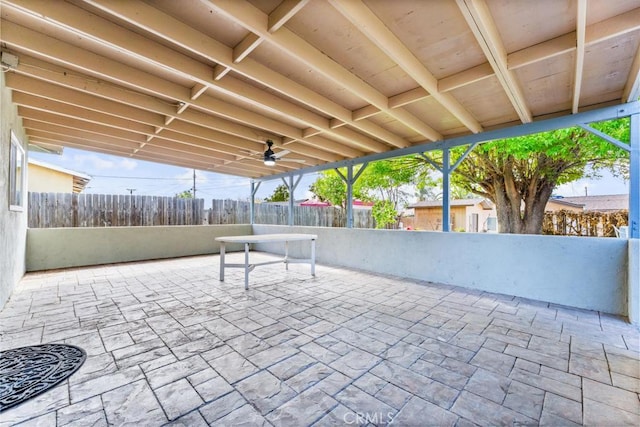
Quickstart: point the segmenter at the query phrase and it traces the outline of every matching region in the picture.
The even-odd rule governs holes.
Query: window
[[[25,205],[26,175],[26,158],[24,150],[16,136],[12,130],[11,135],[10,155],[9,158],[10,165],[9,170],[9,209],[19,211],[23,210]]]

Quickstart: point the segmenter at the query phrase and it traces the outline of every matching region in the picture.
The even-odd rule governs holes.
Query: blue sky
[[[134,189],[133,195],[173,196],[193,187],[193,169],[179,167],[74,149],[65,148],[62,155],[29,152],[30,158],[92,176],[85,193],[112,194],[130,194],[129,189]],[[248,199],[250,195],[250,179],[196,170],[196,197],[208,199]],[[308,197],[307,191],[309,186],[316,178],[317,174],[303,177],[295,192],[296,199]],[[262,183],[257,194],[257,198],[265,198],[272,194],[276,186],[283,182],[280,180],[273,180]]]
[[[172,166],[74,149],[65,148],[62,155],[58,155],[30,152],[29,156],[34,159],[90,175],[92,178],[85,192],[105,194],[130,194],[129,189],[134,189],[133,194],[141,195],[172,196],[183,191],[191,189],[193,185],[193,169]],[[248,178],[237,177],[196,170],[196,197],[208,199],[248,199],[250,192],[250,182]],[[584,196],[586,187],[589,195],[617,194],[628,193],[629,183],[614,177],[605,172],[600,180],[580,180],[559,187],[554,194],[565,196]],[[303,177],[295,192],[296,200],[311,197],[307,187],[316,179],[317,174],[311,174]],[[276,186],[283,182],[279,180],[272,180],[262,183],[256,197],[262,199],[272,194]]]

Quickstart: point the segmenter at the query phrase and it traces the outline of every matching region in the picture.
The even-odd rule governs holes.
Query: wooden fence
[[[185,199],[173,197],[166,197],[131,195],[79,194],[63,193],[29,193],[28,210],[28,223],[31,228],[73,227],[143,226],[172,225],[194,225],[203,223],[204,199]]]
[[[203,199],[186,199],[171,197],[129,195],[81,194],[60,193],[29,193],[28,212],[29,228],[134,226],[183,225],[197,225],[204,224],[206,219],[208,224],[250,224],[250,203],[246,201],[222,200],[212,200],[211,208],[205,212]],[[331,207],[314,207],[294,206],[294,224],[303,226],[346,227],[346,212],[342,209]],[[255,223],[283,225],[288,224],[288,204],[255,203]],[[369,209],[354,209],[354,228],[374,228],[375,223]]]
[[[543,234],[552,235],[579,236],[602,237],[614,237],[616,236],[614,227],[624,226],[628,224],[628,210],[623,210],[612,212],[576,212],[565,210],[545,213],[543,223]]]
[[[294,206],[294,225],[305,226],[332,227],[346,227],[346,213],[344,209],[333,207],[318,207]],[[211,209],[208,214],[208,224],[237,224],[250,222],[250,203],[246,201],[228,200],[213,200]],[[289,208],[287,204],[255,203],[255,224],[267,224],[284,225],[288,224],[288,216]],[[375,223],[370,209],[354,209],[354,228],[375,228]]]

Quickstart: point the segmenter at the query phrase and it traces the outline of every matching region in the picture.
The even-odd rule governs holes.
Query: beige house
[[[91,179],[91,176],[83,173],[70,170],[29,158],[27,170],[28,191],[33,192],[62,193],[81,193],[85,188]]]
[[[586,209],[584,203],[580,203],[568,200],[564,197],[562,198],[551,198],[547,203],[545,209],[546,212],[553,212],[563,210],[574,212],[582,212]]]
[[[450,200],[450,226],[452,231],[479,232],[493,232],[497,231],[497,220],[495,206],[489,199],[478,198]],[[419,230],[434,231],[442,231],[442,200],[434,201],[420,201],[408,207],[413,208],[415,213],[413,222],[415,229]]]

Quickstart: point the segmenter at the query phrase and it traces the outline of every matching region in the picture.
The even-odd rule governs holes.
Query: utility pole
[[[132,195],[135,190],[136,192],[136,189],[127,188],[126,190],[130,192],[130,195]]]
[[[195,200],[196,196],[196,171],[197,170],[193,169],[193,197]]]

